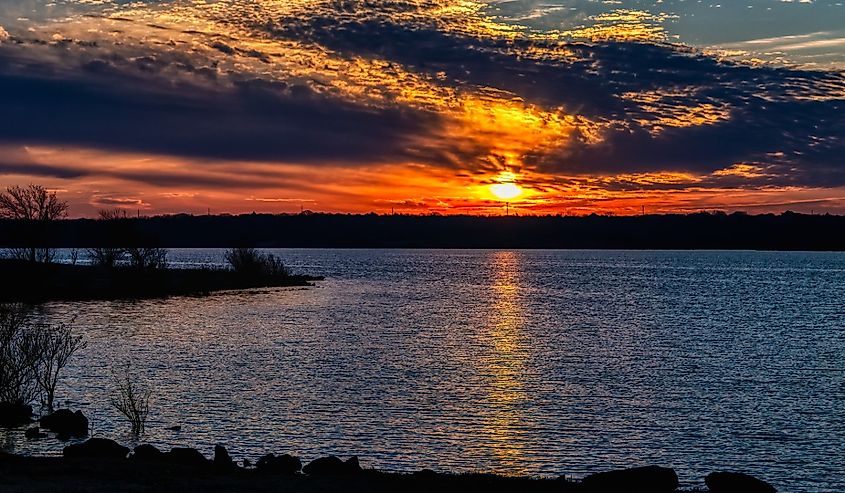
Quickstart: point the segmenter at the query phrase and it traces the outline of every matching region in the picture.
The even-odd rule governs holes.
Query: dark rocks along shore
[[[109,439],[93,438],[64,448],[63,457],[22,457],[0,452],[0,491],[34,493],[51,491],[138,491],[219,492],[226,491],[249,492],[281,491],[294,492],[432,492],[437,493],[481,491],[485,492],[556,493],[665,493],[680,491],[678,477],[673,469],[651,466],[597,473],[578,481],[565,478],[506,477],[487,474],[443,474],[425,470],[413,474],[383,472],[362,468],[356,456],[344,459],[334,456],[319,458],[304,465],[299,458],[288,454],[268,454],[260,458],[254,466],[243,467],[235,463],[223,445],[215,446],[213,460],[193,448],[175,448],[165,452],[149,444],[138,445],[133,451]],[[775,493],[775,488],[761,480],[745,474],[730,472],[715,472],[706,477],[707,491],[714,493]]]

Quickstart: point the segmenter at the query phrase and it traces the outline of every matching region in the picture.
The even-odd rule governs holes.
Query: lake
[[[701,486],[705,474],[717,470],[740,470],[768,480],[784,492],[845,491],[845,307],[845,253],[562,251],[330,250],[275,250],[295,271],[328,277],[316,287],[222,293],[207,297],[127,302],[50,303],[38,315],[52,321],[71,321],[90,342],[67,370],[56,397],[72,409],[81,408],[92,421],[95,434],[133,444],[128,427],[108,405],[112,370],[128,363],[154,387],[153,411],[144,440],[160,447],[195,446],[209,456],[214,443],[226,444],[234,458],[255,460],[264,453],[293,453],[307,460],[328,454],[359,455],[364,466],[393,470],[489,471],[510,474],[579,476],[613,468],[657,463],[675,468],[684,486]],[[59,454],[62,445],[54,439],[27,442],[20,431],[0,431],[0,445],[14,453]],[[223,250],[171,250],[173,265],[223,265]]]

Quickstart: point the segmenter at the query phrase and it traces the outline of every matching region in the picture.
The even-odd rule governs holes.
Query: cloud
[[[740,162],[762,162],[770,166],[771,174],[757,181],[806,186],[835,186],[845,183],[845,167],[839,157],[845,150],[845,121],[840,117],[845,105],[845,77],[840,73],[730,62],[679,45],[623,42],[566,43],[544,38],[533,39],[470,35],[424,24],[402,23],[377,12],[364,19],[349,15],[299,16],[278,19],[269,32],[280,38],[312,41],[349,56],[377,57],[419,70],[466,91],[498,88],[532,103],[585,117],[599,124],[600,138],[592,140],[576,135],[552,150],[547,147],[527,151],[524,161],[542,172],[555,175],[608,174],[638,172],[683,171],[706,175]]]
[[[596,176],[607,189],[660,189],[684,187],[820,187],[845,185],[845,166],[840,157],[845,149],[845,77],[840,73],[731,62],[679,45],[625,41],[563,42],[553,36],[508,32],[477,11],[444,10],[444,2],[350,2],[252,3],[235,7],[167,7],[172,25],[139,7],[119,18],[93,18],[45,29],[0,45],[0,142],[11,145],[67,146],[180,157],[196,161],[252,161],[317,166],[369,167],[382,164],[423,164],[467,177],[488,176],[508,167],[528,171],[561,184]],[[36,165],[6,160],[0,171],[69,178],[98,173],[160,186],[285,184],[284,176],[214,174],[209,166],[163,173],[155,169],[99,170],[76,166]],[[750,163],[766,172],[741,175],[719,172],[742,163]],[[630,180],[628,176],[690,175],[689,181]],[[119,29],[119,44],[110,41]]]
[[[120,208],[149,208],[150,204],[139,198],[133,197],[128,197],[109,195],[94,195],[91,199],[91,204],[96,206]]]
[[[0,123],[0,142],[14,143],[64,145],[220,159],[246,159],[320,163],[325,162],[369,163],[408,159],[414,139],[437,121],[437,115],[401,108],[375,109],[317,94],[305,86],[289,86],[254,80],[241,81],[231,88],[203,87],[183,81],[179,84],[123,66],[117,66],[101,60],[90,60],[70,76],[55,77],[50,66],[28,65],[26,73],[0,72],[0,106],[4,111]],[[10,63],[0,54],[0,67]]]

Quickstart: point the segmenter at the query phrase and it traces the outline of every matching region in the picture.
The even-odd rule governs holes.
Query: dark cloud
[[[360,56],[383,58],[445,80],[450,85],[467,88],[491,87],[509,91],[529,102],[577,114],[608,124],[598,145],[575,137],[554,153],[543,150],[528,157],[528,162],[545,172],[556,174],[599,174],[680,171],[704,174],[745,162],[771,163],[781,185],[839,186],[845,183],[845,166],[840,157],[845,151],[845,77],[840,73],[730,62],[678,45],[633,42],[565,43],[536,39],[504,39],[442,30],[436,22],[396,23],[388,12],[370,12],[366,19],[354,14],[283,17],[267,28],[274,37],[313,41],[351,57]],[[695,110],[704,107],[725,113],[719,121],[697,124]],[[674,126],[663,123],[668,116],[676,119]],[[779,159],[770,159],[771,153],[784,153]],[[653,100],[644,102],[640,94],[648,94]]]
[[[401,107],[383,108],[371,107],[317,93],[307,86],[255,80],[237,80],[231,87],[207,86],[155,76],[149,68],[164,64],[152,57],[124,61],[120,64],[100,59],[84,61],[76,69],[64,66],[59,74],[53,66],[28,63],[25,72],[19,69],[20,62],[0,51],[0,106],[3,110],[0,126],[0,142],[12,144],[50,144],[230,160],[262,160],[278,162],[355,164],[403,161],[419,154],[414,152],[415,142],[437,126],[437,114]],[[201,72],[201,68],[181,67],[184,73]]]

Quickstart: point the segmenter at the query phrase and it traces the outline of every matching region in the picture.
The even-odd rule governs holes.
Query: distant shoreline
[[[465,249],[577,249],[600,250],[741,250],[766,251],[845,251],[845,216],[786,213],[779,215],[700,213],[685,215],[606,216],[443,216],[321,214],[307,213],[292,215],[249,214],[241,215],[194,216],[185,214],[135,218],[129,217],[113,221],[73,219],[38,225],[19,221],[0,220],[0,248],[30,246],[33,237],[38,238],[39,246],[58,248],[84,248],[94,246],[125,246],[128,238],[137,245],[173,248],[226,248],[236,245],[264,248],[350,248]]]

